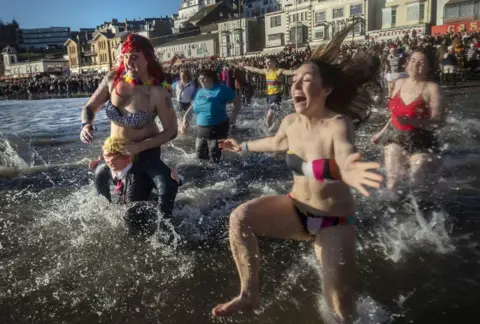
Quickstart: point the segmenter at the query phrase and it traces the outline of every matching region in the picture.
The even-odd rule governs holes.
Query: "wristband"
[[[244,142],[242,143],[243,149],[244,152],[249,152],[248,147],[248,146],[247,142]]]
[[[96,131],[95,125],[94,127],[91,123],[87,122],[84,122],[86,123],[82,123],[81,126],[81,130],[83,130],[83,128],[87,125],[91,125],[94,131],[95,129]]]

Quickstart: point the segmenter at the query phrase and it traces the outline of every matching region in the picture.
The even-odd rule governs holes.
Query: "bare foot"
[[[227,303],[217,305],[212,311],[213,316],[230,316],[238,312],[246,311],[250,311],[255,309],[259,307],[259,301],[254,301],[253,299],[239,296],[233,299]]]

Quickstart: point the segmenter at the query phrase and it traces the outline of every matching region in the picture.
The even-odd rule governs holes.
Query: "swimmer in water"
[[[354,146],[355,136],[354,127],[367,119],[371,100],[363,85],[371,79],[370,58],[359,54],[353,59],[338,62],[342,42],[355,25],[351,25],[337,33],[324,50],[318,49],[313,53],[311,59],[302,64],[295,72],[291,89],[295,112],[284,117],[276,136],[240,143],[232,139],[221,140],[220,146],[223,150],[237,152],[286,152],[286,162],[294,176],[293,188],[289,194],[257,198],[239,206],[230,214],[229,227],[230,245],[240,278],[240,293],[227,303],[217,305],[212,311],[214,316],[228,316],[239,312],[258,308],[260,304],[259,272],[260,264],[258,235],[281,239],[313,240],[316,254],[321,265],[323,290],[327,304],[332,314],[343,323],[351,323],[355,320],[356,278],[355,213],[355,201],[350,189],[352,186],[365,196],[370,196],[366,187],[379,188],[383,180],[382,176],[372,171],[381,166],[374,162],[361,162],[361,157]]]
[[[197,92],[190,107],[185,113],[180,133],[182,136],[187,134],[189,126],[189,119],[192,112],[195,112],[197,125],[196,132],[196,148],[197,157],[202,160],[211,160],[214,162],[219,162],[221,158],[222,152],[218,145],[218,139],[227,138],[231,125],[235,125],[237,116],[241,108],[241,100],[232,89],[225,86],[219,83],[216,73],[210,70],[202,70],[199,74],[199,81],[202,87]],[[227,111],[227,104],[233,103],[233,109],[229,115]]]
[[[266,88],[268,109],[266,117],[266,126],[270,129],[273,125],[275,115],[281,110],[282,94],[283,90],[282,85],[283,83],[281,77],[284,76],[290,76],[294,74],[294,71],[280,68],[277,67],[277,60],[275,55],[271,55],[266,57],[265,62],[265,68],[263,69],[247,66],[243,66],[245,70],[255,73],[265,75],[266,79]]]
[[[124,138],[129,141],[126,149],[131,156],[135,156],[134,166],[151,180],[157,190],[159,211],[168,219],[172,214],[175,200],[178,189],[178,183],[170,178],[170,168],[161,160],[161,146],[176,138],[178,126],[176,116],[170,96],[167,91],[161,84],[166,78],[162,68],[156,58],[152,44],[147,38],[131,33],[121,45],[120,65],[113,71],[108,73],[83,109],[81,117],[82,122],[80,138],[85,143],[91,143],[93,139],[94,122],[96,114],[104,106],[106,115],[111,122],[111,131],[110,136]],[[95,183],[97,188],[104,188],[110,177],[110,170],[105,163],[95,169]],[[155,120],[157,115],[164,129],[160,131]],[[105,196],[105,192],[97,192]]]
[[[102,148],[102,158],[110,171],[108,179],[103,179],[106,181],[95,183],[97,191],[102,193],[110,202],[114,202],[122,204],[129,204],[140,201],[148,201],[153,189],[153,185],[150,178],[141,169],[139,170],[134,163],[136,156],[129,154],[127,148],[130,143],[126,139],[118,137],[108,137],[105,141]],[[127,224],[131,233],[140,231],[152,235],[156,227],[156,214],[150,214],[150,217],[141,217],[141,219],[129,219],[126,217]],[[171,169],[170,176],[180,187],[182,185],[182,181],[175,169]],[[110,192],[110,186],[113,182],[115,186],[116,200],[112,200]],[[98,167],[99,161],[91,161],[90,167],[93,171]]]
[[[439,162],[437,155],[439,151],[439,143],[435,132],[444,125],[446,117],[446,105],[441,95],[440,88],[438,84],[427,79],[429,69],[429,62],[426,55],[421,51],[414,51],[407,64],[408,78],[398,79],[393,85],[392,97],[387,105],[392,115],[385,125],[371,140],[375,144],[379,143],[384,146],[385,167],[387,176],[386,183],[392,199],[398,199],[398,184],[406,178],[410,178],[415,189],[422,197],[428,196],[431,190],[427,184],[432,184],[436,177],[436,172]]]

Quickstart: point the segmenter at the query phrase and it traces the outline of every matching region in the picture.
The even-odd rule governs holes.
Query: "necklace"
[[[155,86],[160,84],[157,80],[153,79],[151,79],[145,82],[137,79],[135,79],[130,76],[125,72],[123,76],[123,79],[128,83],[134,85],[141,85],[150,87],[151,86]]]

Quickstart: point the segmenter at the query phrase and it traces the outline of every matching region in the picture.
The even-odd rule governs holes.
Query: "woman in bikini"
[[[353,60],[338,62],[341,43],[352,29],[353,25],[339,32],[324,50],[318,49],[295,73],[291,90],[295,112],[284,118],[275,136],[239,143],[232,139],[222,140],[221,147],[225,150],[236,152],[286,152],[286,164],[294,173],[294,184],[290,194],[257,198],[240,205],[230,215],[229,237],[233,256],[239,272],[241,284],[239,296],[212,309],[215,316],[228,316],[240,311],[249,310],[259,307],[260,300],[259,287],[259,271],[260,265],[258,236],[266,236],[281,239],[291,239],[310,240],[314,242],[316,254],[322,266],[324,295],[331,312],[344,322],[352,322],[355,316],[356,273],[355,232],[354,224],[355,212],[355,202],[349,187],[353,187],[368,197],[367,186],[379,188],[383,177],[369,170],[379,169],[379,163],[360,162],[361,158],[354,145],[354,130],[349,118],[357,125],[367,119],[370,98],[363,86],[369,79],[369,59],[358,56]]]
[[[372,139],[373,143],[380,143],[384,145],[385,166],[387,177],[387,187],[392,195],[392,199],[398,199],[397,185],[406,177],[410,177],[413,186],[421,196],[429,191],[426,184],[433,180],[438,159],[436,155],[439,150],[439,145],[435,131],[445,123],[445,104],[440,94],[440,88],[437,83],[428,81],[427,76],[429,72],[429,63],[425,53],[416,50],[411,56],[407,64],[408,78],[397,80],[393,86],[392,96],[388,105],[391,115],[385,126]]]
[[[159,209],[166,218],[172,214],[175,199],[178,189],[178,184],[171,176],[170,168],[161,159],[161,146],[177,136],[177,119],[169,93],[160,85],[164,80],[164,73],[155,56],[153,47],[149,40],[136,34],[131,34],[122,45],[122,53],[119,66],[105,77],[82,111],[82,124],[80,138],[85,143],[90,143],[93,139],[94,121],[96,113],[105,105],[106,114],[111,122],[111,136],[128,139],[132,144],[127,145],[127,150],[130,155],[137,157],[132,168],[138,171],[136,177],[148,177],[157,189]],[[110,199],[109,182],[111,175],[107,164],[102,164],[95,169],[95,183],[98,193]],[[127,202],[143,200],[148,200],[148,197],[141,197],[133,194],[125,198]],[[164,130],[160,131],[155,121],[157,115],[160,120]],[[129,192],[134,193],[135,182],[132,182]],[[138,184],[145,183],[144,179],[139,179]]]

